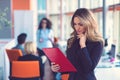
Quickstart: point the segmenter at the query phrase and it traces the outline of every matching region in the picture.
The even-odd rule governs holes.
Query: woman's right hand
[[[43,40],[41,37],[39,41],[40,43],[44,41]]]
[[[87,33],[78,35],[76,36],[80,39],[79,43],[81,47],[82,48],[86,47],[86,34]]]
[[[51,64],[51,68],[53,72],[57,72],[61,69],[60,68],[59,64],[55,64],[55,62],[52,62]]]

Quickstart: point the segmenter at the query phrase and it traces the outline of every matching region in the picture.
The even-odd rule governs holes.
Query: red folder
[[[46,55],[50,60],[51,62],[55,62],[55,63],[60,65],[60,69],[59,72],[76,72],[76,69],[75,68],[70,62],[64,55],[60,50],[59,48],[43,48],[43,50]]]

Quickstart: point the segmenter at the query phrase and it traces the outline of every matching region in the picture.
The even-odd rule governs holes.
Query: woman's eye
[[[72,24],[75,25],[76,25],[76,23]]]
[[[82,23],[78,23],[79,26],[83,26],[83,24]]]

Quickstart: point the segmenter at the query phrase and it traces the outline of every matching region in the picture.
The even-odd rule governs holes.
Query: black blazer
[[[75,39],[73,42],[73,43],[70,48],[69,46],[66,51],[67,55],[67,57],[77,70],[77,72],[73,72],[69,73],[70,77],[69,76],[69,80],[96,80],[96,78],[94,74],[94,70],[99,61],[100,58],[102,53],[103,48],[103,44],[100,42],[92,42],[87,40],[86,42],[86,46],[85,48],[81,48],[79,44],[79,39]],[[69,45],[71,43],[71,39],[69,39],[68,42]]]
[[[40,67],[40,77],[43,78],[44,70],[44,64],[43,66],[41,57],[36,56],[31,54],[27,54],[27,55],[22,56],[18,58],[18,61],[39,61]]]

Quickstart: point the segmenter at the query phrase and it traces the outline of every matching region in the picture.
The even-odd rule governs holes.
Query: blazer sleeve
[[[86,73],[87,73],[95,69],[95,68],[98,63],[102,53],[103,47],[102,43],[99,42],[95,43],[95,44],[92,49],[91,52],[88,52],[88,51],[87,47],[82,48],[82,52],[81,54],[79,50],[78,49],[77,54],[79,54],[80,60],[82,61],[82,65],[79,65],[83,67],[83,71]]]

